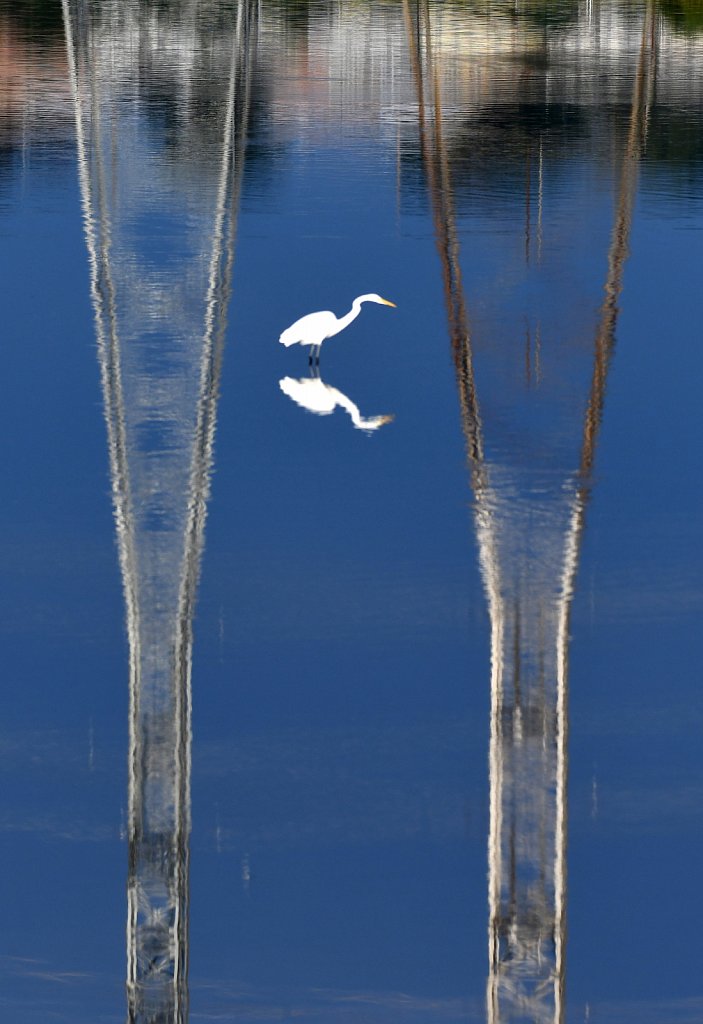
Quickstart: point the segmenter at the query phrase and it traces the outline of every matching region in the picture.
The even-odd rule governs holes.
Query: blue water
[[[8,1022],[325,1021],[382,1023],[700,1021],[703,1011],[697,942],[702,903],[695,869],[703,831],[699,617],[703,606],[699,274],[702,262],[703,39],[657,6],[561,4],[514,16],[512,5],[421,4],[416,76],[403,4],[200,4],[201,11],[151,12],[149,3],[0,4],[0,257],[4,289],[1,417],[5,444],[0,625],[6,668],[2,727],[0,1005]],[[188,961],[187,982],[141,964],[136,991],[156,990],[150,1010],[127,992],[128,885],[144,886],[144,858],[166,837],[186,858],[187,928],[172,940]],[[321,352],[320,377],[370,416],[395,417],[374,432],[357,430],[343,408],[319,417],[289,400],[278,381],[309,378],[307,350],[277,345],[282,329],[316,308],[342,313],[363,292],[379,292],[398,307],[370,306]],[[520,985],[552,972],[539,1000],[505,996],[519,960],[505,929],[502,961],[490,964],[492,833],[516,851],[514,931],[524,942]],[[209,280],[225,335],[210,398],[215,420],[202,483],[192,484]],[[589,469],[579,471],[605,285],[615,260],[619,282]],[[458,269],[466,317],[455,335],[472,355],[479,419],[462,410],[443,275]],[[122,386],[129,485],[118,482],[100,331],[112,325],[121,367],[106,377]],[[496,663],[505,664],[503,705],[539,706],[544,734],[493,733]],[[193,643],[180,676],[168,658],[174,621],[187,641],[190,618],[175,597],[184,543],[193,557]],[[184,693],[192,693],[192,720],[180,740],[156,740],[134,713],[135,697],[165,716]],[[567,614],[566,733],[554,732],[553,657],[558,609]],[[129,796],[174,774],[185,791],[142,817]],[[545,870],[539,971],[524,920],[536,912],[530,871]],[[234,261],[228,271],[216,227],[222,179]],[[552,831],[560,807],[567,817],[558,881]],[[183,536],[198,501],[208,515],[190,549]],[[498,827],[496,761],[523,766],[502,776],[503,819]],[[91,245],[108,268],[115,296],[91,267]],[[131,585],[142,624],[127,632]],[[131,564],[119,524],[124,513],[136,553]],[[572,585],[564,584],[565,550],[573,537]],[[236,63],[229,140],[227,78]],[[478,421],[482,456],[466,457]],[[518,675],[530,698],[507,696]],[[491,1010],[490,978],[505,989]]]

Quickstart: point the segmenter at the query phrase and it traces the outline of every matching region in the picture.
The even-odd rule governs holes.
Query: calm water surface
[[[378,2],[0,0],[0,244],[5,368],[0,383],[5,454],[0,599],[6,694],[0,736],[3,927],[0,931],[0,1006],[12,1022],[351,1022],[355,1024],[699,1022],[703,1016],[699,945],[703,778],[700,614],[703,610],[700,271],[703,260],[703,35],[697,2]],[[308,368],[307,350],[277,344],[282,329],[312,309],[348,310],[355,295],[381,293],[398,307],[371,306],[322,352],[319,374]]]

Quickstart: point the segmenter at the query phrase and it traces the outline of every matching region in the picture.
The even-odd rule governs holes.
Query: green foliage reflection
[[[703,0],[659,0],[662,11],[678,30],[693,33],[703,31]]]

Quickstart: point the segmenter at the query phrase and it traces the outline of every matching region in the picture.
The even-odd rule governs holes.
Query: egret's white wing
[[[320,311],[306,315],[298,320],[281,333],[279,340],[286,347],[296,344],[313,345],[319,344],[332,333],[337,324],[337,318],[332,311]]]
[[[328,387],[318,378],[312,378],[294,379],[290,377],[285,377],[279,381],[279,386],[284,393],[300,406],[318,415],[327,415],[333,412],[337,402],[334,396],[334,389]]]

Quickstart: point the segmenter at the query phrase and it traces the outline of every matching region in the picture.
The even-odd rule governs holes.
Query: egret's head
[[[386,299],[375,293],[372,293],[359,297],[358,302],[370,301],[396,308],[396,304]]]
[[[369,432],[376,430],[383,426],[392,422],[396,417],[392,414],[378,416],[362,419],[356,424],[359,428]]]

